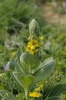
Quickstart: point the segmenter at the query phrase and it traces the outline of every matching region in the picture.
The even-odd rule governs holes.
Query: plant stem
[[[29,91],[25,90],[25,100],[29,99],[27,97],[28,92]]]

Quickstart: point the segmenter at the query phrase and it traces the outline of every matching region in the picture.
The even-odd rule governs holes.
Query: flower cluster
[[[38,49],[43,45],[37,40],[33,39],[32,40],[28,42],[28,44],[26,48],[26,51],[34,55],[36,52],[37,54]]]
[[[38,84],[38,87],[33,90],[37,91],[41,91],[42,90],[44,86],[44,82],[42,81],[41,80]]]
[[[40,97],[42,94],[38,92],[34,91],[35,92],[30,92],[29,95],[31,97]]]
[[[42,96],[43,95],[39,92],[43,89],[44,85],[44,83],[45,82],[41,81],[39,82],[38,83],[38,87],[34,89],[34,91],[29,93],[29,96],[32,97],[37,97],[37,98]]]

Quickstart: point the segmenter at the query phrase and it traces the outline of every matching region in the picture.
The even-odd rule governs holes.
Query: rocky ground
[[[66,25],[66,13],[62,14],[55,13],[53,10],[53,7],[49,4],[51,3],[48,3],[44,4],[43,8],[45,20],[48,22],[53,23],[59,23],[65,25]]]

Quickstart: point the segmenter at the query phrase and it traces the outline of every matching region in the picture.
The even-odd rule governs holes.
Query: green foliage
[[[66,10],[66,1],[62,0],[63,1],[53,1],[52,4],[54,12],[59,13],[57,14],[62,14],[66,13],[65,8]]]
[[[9,1],[11,0],[1,0],[0,3],[0,18],[1,16],[0,23],[0,99],[7,100],[24,100],[25,98],[31,100],[37,100],[35,99],[42,100],[65,100],[63,97],[64,94],[66,90],[66,67],[66,59],[65,61],[66,55],[66,44],[65,46],[66,40],[66,26],[54,25],[56,24],[51,25],[47,24],[49,25],[42,26],[42,19],[40,16],[40,12],[37,5],[32,1],[28,0],[24,0],[20,1],[16,0]],[[35,24],[37,23],[36,27],[32,26],[33,27],[32,29],[31,36],[35,34],[36,39],[38,39],[38,34],[35,33],[37,33],[41,34],[45,36],[44,41],[41,41],[43,44],[39,51],[34,55],[32,55],[29,53],[27,53],[25,49],[29,40],[29,36],[30,34],[27,29],[28,26],[27,26],[29,22],[32,18],[36,18],[40,24],[42,30],[42,34],[40,31],[39,26],[37,22]],[[35,91],[35,88],[39,86],[38,84],[40,81],[44,81],[44,88],[43,86],[41,90],[38,90],[39,93],[42,93],[42,97],[38,98],[32,98],[28,96],[29,92]],[[5,66],[10,60],[9,69],[8,71],[4,71],[4,68]],[[15,34],[11,36],[7,33],[5,32],[13,33],[13,30]],[[52,59],[56,59],[56,66],[54,71],[53,71],[55,64],[55,60]],[[29,27],[29,30],[31,28],[31,23]],[[17,99],[15,96],[13,95],[17,95]],[[50,55],[54,57],[53,58],[51,56],[50,58]],[[33,21],[35,21],[34,19]],[[32,38],[34,38],[33,36]],[[11,92],[8,92],[9,91]]]
[[[54,62],[53,58],[49,58],[47,59],[40,65],[38,69],[34,74],[34,75],[36,79],[35,81],[38,81],[46,79],[50,74],[53,70],[55,65],[55,60]]]
[[[0,2],[0,19],[1,17],[0,22],[0,27],[6,31],[7,31],[11,34],[17,31],[17,32],[22,28],[26,27],[26,24],[30,23],[29,22],[33,17],[37,19],[38,21],[39,17],[36,17],[41,15],[38,13],[37,14],[35,13],[40,11],[38,7],[35,3],[33,0],[33,2],[31,1],[26,1],[26,2],[23,0],[10,0],[12,1],[8,0],[3,0],[1,1]]]
[[[32,55],[28,53],[22,53],[20,57],[20,62],[24,65],[29,68],[30,72],[32,71],[30,70],[34,70],[35,71],[38,67],[40,63],[40,62],[37,56],[36,55]]]
[[[65,82],[64,72],[65,68],[65,53],[61,53],[66,51],[62,49],[65,47],[65,36],[66,36],[64,32],[65,32],[65,29],[62,30],[60,27],[58,31],[57,30],[57,26],[50,27],[52,26],[47,27],[45,26],[43,31],[45,35],[45,37],[47,40],[47,42],[45,42],[42,48],[43,52],[44,55],[41,54],[42,57],[40,58],[39,54],[34,55],[28,54],[30,53],[25,53],[25,49],[24,52],[23,50],[20,46],[20,48],[17,52],[15,56],[12,55],[12,53],[12,52],[16,52],[16,50],[14,51],[12,47],[12,50],[6,50],[5,54],[0,56],[2,59],[1,60],[1,66],[4,60],[5,60],[4,66],[5,65],[7,61],[6,57],[10,57],[9,59],[11,59],[11,56],[14,58],[11,60],[10,61],[10,67],[11,71],[16,71],[11,74],[11,72],[9,72],[7,73],[8,75],[3,74],[5,75],[0,79],[4,80],[5,81],[1,81],[1,89],[0,87],[1,91],[2,89],[6,89],[13,92],[13,88],[15,88],[15,84],[13,84],[13,82],[12,77],[13,77],[14,80],[18,88],[18,89],[16,88],[17,91],[21,90],[19,91],[21,92],[17,94],[19,95],[22,91],[23,99],[21,96],[17,97],[24,100],[26,92],[24,94],[23,92],[28,90],[23,89],[25,88],[23,87],[29,87],[28,91],[29,91],[33,90],[35,83],[36,83],[41,80],[45,80],[44,81],[46,86],[47,83],[45,81],[48,76],[49,78],[50,79],[47,79],[48,80],[48,84],[53,85],[53,86],[56,85],[56,86],[54,87],[50,86],[50,88],[49,95],[46,95],[46,97],[43,99],[49,100],[57,100],[55,99],[59,100],[63,100],[63,98],[62,97],[65,90],[65,84],[58,84],[57,86],[56,83],[56,81],[60,83],[60,82],[63,83]],[[57,64],[56,63],[57,68],[56,66],[57,74],[54,70],[54,77],[53,74],[51,76],[50,73],[51,75],[52,70],[54,69],[55,63],[55,62],[52,57],[49,57],[51,55],[53,55],[56,60]],[[14,36],[11,36],[11,40],[15,41]],[[18,39],[18,43],[20,43],[20,38],[16,38],[16,42]],[[58,60],[59,62],[61,58],[62,61],[60,65],[59,66]],[[61,81],[57,81],[58,76],[60,79],[61,77]],[[49,86],[47,85],[47,90],[47,91],[45,89],[46,93],[49,90],[48,88]],[[60,74],[60,72],[58,72],[58,70],[63,72],[63,74]],[[6,85],[9,85],[5,87],[3,83],[5,82]],[[9,73],[13,76],[10,78],[10,77],[8,73]],[[32,77],[34,78],[34,81],[31,81]],[[30,76],[31,77],[29,80],[27,76]],[[9,80],[11,80],[11,82],[7,80],[11,79]],[[56,30],[53,28],[56,27]],[[60,44],[59,45],[59,46],[56,45]],[[14,44],[13,48],[15,46]],[[42,99],[44,98],[42,98],[40,99],[44,100]],[[58,35],[61,34],[60,36]],[[22,36],[21,34],[20,37]],[[62,57],[60,56],[63,55]],[[14,68],[15,70],[12,69]],[[49,74],[50,76],[51,77],[49,77]],[[42,94],[45,95],[44,93]],[[49,34],[48,32],[49,30]],[[50,37],[51,35],[51,39]],[[25,46],[23,47],[25,48]],[[49,58],[47,58],[48,56]],[[56,94],[57,92],[57,96]],[[30,99],[32,99],[31,97]],[[57,39],[54,39],[55,38]],[[3,59],[2,57],[3,56]],[[31,67],[28,67],[29,66]],[[23,79],[25,80],[22,80]],[[27,84],[28,83],[30,84]]]
[[[42,62],[41,61],[40,59],[39,61],[39,56],[40,55],[36,54],[33,55],[27,52],[21,52],[21,50],[18,50],[17,54],[15,55],[17,55],[16,60],[16,61],[11,60],[10,65],[9,63],[9,68],[10,70],[11,68],[14,72],[11,73],[13,78],[15,81],[17,86],[21,92],[25,95],[25,99],[27,100],[28,96],[28,94],[30,90],[35,83],[36,81],[36,83],[42,81],[43,81],[50,75],[53,70],[55,65],[55,60],[54,62],[53,58],[49,58]],[[30,30],[32,27],[34,26],[30,27]],[[32,33],[31,33],[32,35],[34,34]],[[15,69],[13,70],[13,67]],[[38,27],[37,25],[36,27]],[[37,34],[36,32],[35,34]]]
[[[23,75],[18,75],[16,71],[16,73],[14,72],[13,71],[13,76],[17,83],[18,88],[20,85],[21,88],[20,89],[23,93],[23,88],[24,90],[24,91],[28,91],[30,87],[33,83],[34,81],[34,77],[31,75],[21,76]]]
[[[0,90],[0,99],[3,100],[17,100],[17,98],[12,94],[6,90]]]
[[[62,98],[58,96],[59,97],[50,97],[47,99],[45,100],[64,100]]]
[[[66,85],[66,84],[59,84],[55,86],[50,93],[49,96],[46,100],[63,100],[63,94],[65,90],[66,92],[66,87],[65,89]]]

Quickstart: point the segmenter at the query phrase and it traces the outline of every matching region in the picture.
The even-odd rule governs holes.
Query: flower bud
[[[29,29],[30,37],[33,36],[33,38],[37,37],[39,35],[40,29],[40,28],[36,20],[34,18],[29,25]]]

